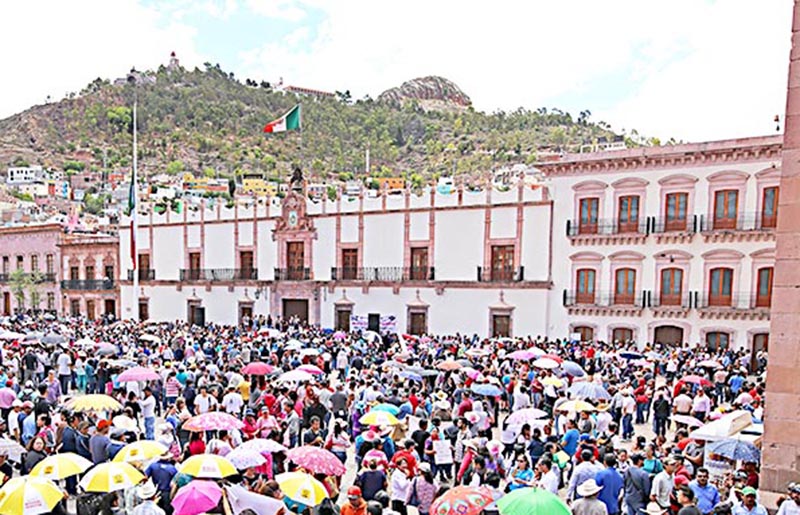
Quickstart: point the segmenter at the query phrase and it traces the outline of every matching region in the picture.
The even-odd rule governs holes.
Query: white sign
[[[445,440],[432,441],[432,447],[434,451],[434,461],[436,465],[444,465],[453,463],[453,452],[449,441]]]

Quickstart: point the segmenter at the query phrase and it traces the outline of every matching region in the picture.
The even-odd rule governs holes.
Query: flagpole
[[[139,317],[139,304],[138,300],[139,290],[138,258],[137,254],[138,250],[135,246],[138,234],[138,176],[137,163],[138,159],[137,144],[137,115],[138,93],[134,82],[133,126],[133,149],[132,194],[133,202],[131,215],[132,217],[132,224],[131,229],[132,233],[131,243],[132,247],[131,252],[133,276],[133,295],[132,318],[138,322]]]

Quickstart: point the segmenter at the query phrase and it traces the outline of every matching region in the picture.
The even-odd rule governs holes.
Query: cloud
[[[283,19],[289,21],[296,22],[301,20],[305,17],[305,13],[304,9],[300,7],[299,3],[292,0],[245,0],[249,9],[260,15],[271,18]]]

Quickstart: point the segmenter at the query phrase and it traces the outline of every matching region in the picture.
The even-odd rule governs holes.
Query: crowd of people
[[[443,500],[461,485],[491,497],[476,513],[514,515],[502,500],[520,490],[557,496],[574,515],[696,515],[700,514],[767,515],[758,497],[760,464],[758,458],[718,455],[709,464],[708,442],[692,434],[705,423],[745,411],[756,426],[763,416],[765,356],[734,349],[519,338],[486,339],[468,335],[424,336],[322,330],[295,321],[258,317],[235,326],[73,319],[20,315],[0,321],[2,352],[0,407],[5,444],[0,444],[0,472],[6,485],[13,477],[39,474],[38,464],[70,452],[88,461],[94,468],[56,479],[65,496],[50,510],[57,513],[76,508],[80,513],[195,514],[199,506],[179,506],[183,489],[201,487],[198,478],[210,478],[224,494],[201,513],[340,513],[347,515],[429,513],[444,513]],[[136,487],[99,491],[86,488],[87,476],[101,464],[125,461],[142,475]],[[192,474],[189,460],[212,456],[236,468],[218,477]],[[780,515],[800,513],[800,486],[789,484]],[[293,480],[324,487],[319,497],[309,499],[307,486],[295,490]],[[158,452],[129,456],[142,441],[156,442]],[[116,403],[91,405],[94,398]]]

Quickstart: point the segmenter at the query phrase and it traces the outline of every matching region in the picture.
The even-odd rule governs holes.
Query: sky
[[[592,120],[608,122],[617,132],[635,130],[644,135],[692,142],[776,133],[775,115],[784,113],[792,12],[792,0],[547,0],[472,2],[444,0],[405,0],[399,3],[374,0],[83,0],[5,3],[0,9],[0,59],[6,71],[0,96],[0,118],[80,89],[96,78],[123,77],[132,66],[145,70],[165,63],[173,50],[186,68],[216,62],[242,80],[250,78],[333,91],[349,89],[355,98],[372,95],[416,77],[439,74],[457,83],[480,111],[556,108],[574,113],[589,109]]]

